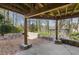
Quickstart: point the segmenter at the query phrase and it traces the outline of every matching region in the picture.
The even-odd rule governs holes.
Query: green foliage
[[[3,21],[4,17],[1,13],[0,15],[0,23],[1,25],[4,21],[4,19]]]
[[[14,25],[3,24],[1,25],[0,26],[0,32],[3,36],[3,34],[12,33],[18,33],[23,31],[22,28],[13,26]]]
[[[38,33],[42,36],[49,36],[50,35],[49,32],[40,32]]]
[[[79,32],[73,32],[69,35],[72,36],[78,36],[79,34]]]
[[[72,39],[79,40],[79,32],[72,32],[74,33],[70,33],[70,35],[69,35]]]
[[[0,24],[0,33],[4,34],[12,32],[11,31],[12,27],[11,26],[6,24],[2,24],[1,26]]]
[[[79,37],[75,36],[70,37],[75,40],[79,40]]]
[[[0,31],[1,35],[3,35],[9,33],[18,33],[23,31],[24,30],[20,27],[17,27],[13,25],[12,26],[12,21],[10,19],[6,21],[2,20],[4,19],[4,16],[0,14]]]
[[[18,33],[23,31],[24,30],[20,27],[18,27],[12,26],[12,33]]]
[[[30,31],[32,32],[36,32],[38,29],[35,24],[31,24],[30,27]]]
[[[1,13],[0,16],[0,25],[3,21],[4,17]]]

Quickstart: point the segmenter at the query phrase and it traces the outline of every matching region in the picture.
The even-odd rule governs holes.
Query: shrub
[[[32,32],[36,32],[38,29],[35,24],[31,24],[30,27],[30,31]]]
[[[1,35],[3,35],[7,33],[10,33],[12,28],[11,26],[6,24],[2,24],[1,26],[0,24],[0,31]]]
[[[0,25],[3,21],[4,17],[1,13],[0,16]]]
[[[11,32],[15,33],[18,33],[23,31],[24,30],[20,27],[14,27],[16,26],[12,27],[15,29]]]
[[[0,24],[0,32],[3,37],[5,35],[3,34],[12,33],[18,33],[23,31],[22,28],[11,25],[6,24],[2,24],[1,26]]]
[[[69,36],[73,39],[78,40],[79,38],[79,32],[73,32],[72,34],[71,32]]]

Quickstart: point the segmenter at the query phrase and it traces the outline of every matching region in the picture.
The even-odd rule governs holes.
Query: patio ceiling
[[[0,2],[0,7],[3,8],[16,12],[17,12],[24,15],[26,18],[40,18],[53,19],[63,19],[67,18],[78,17],[79,15],[79,4],[75,3],[74,4],[70,3],[72,4],[66,3],[3,3],[1,4]]]

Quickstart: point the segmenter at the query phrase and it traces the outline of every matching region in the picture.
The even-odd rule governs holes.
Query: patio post
[[[27,18],[25,16],[24,25],[24,44],[21,45],[22,50],[23,49],[27,49],[33,46],[31,45],[33,44],[29,44],[28,42],[28,40],[27,36],[28,38],[27,32],[28,34],[27,27]]]
[[[27,18],[25,18],[24,23],[24,44],[27,45],[28,44],[27,37]]]
[[[56,40],[58,40],[58,20],[56,20]]]
[[[57,44],[61,44],[62,43],[60,39],[58,37],[58,30],[59,32],[58,27],[58,19],[56,19],[56,38],[55,43]]]

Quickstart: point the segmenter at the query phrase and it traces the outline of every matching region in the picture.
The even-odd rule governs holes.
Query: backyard
[[[8,10],[1,8],[0,9],[0,54],[3,55],[7,54],[8,55],[12,55],[17,53],[18,52],[22,51],[24,50],[20,48],[20,45],[24,43],[26,43],[26,45],[29,43],[31,43],[36,47],[36,48],[34,48],[35,49],[37,50],[38,52],[39,50],[40,49],[36,49],[38,46],[38,48],[41,48],[42,50],[43,46],[45,46],[44,49],[48,47],[50,47],[46,50],[48,51],[48,49],[51,50],[47,53],[51,54],[49,53],[53,54],[50,52],[53,51],[51,48],[53,44],[53,47],[54,45],[53,49],[58,47],[57,46],[57,45],[54,44],[54,41],[59,40],[64,44],[60,45],[61,48],[57,48],[60,49],[60,50],[57,50],[57,53],[63,48],[69,53],[67,54],[73,54],[71,53],[67,50],[66,46],[68,43],[77,45],[78,46],[74,49],[78,49],[79,45],[79,17],[67,18],[68,19],[63,18],[65,19],[61,19],[61,18],[57,20],[53,19],[39,19],[35,18],[37,19],[31,18],[25,18],[25,16],[16,12]],[[67,43],[65,45],[62,40],[63,40]],[[69,50],[73,47],[71,46],[72,47],[68,46]],[[63,55],[63,51],[65,53],[63,50],[62,53]],[[41,45],[42,47],[42,48],[40,47]],[[50,45],[51,43],[52,45]],[[46,39],[48,40],[45,40]]]

